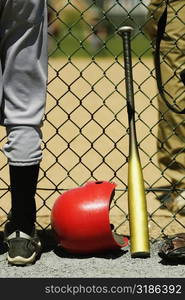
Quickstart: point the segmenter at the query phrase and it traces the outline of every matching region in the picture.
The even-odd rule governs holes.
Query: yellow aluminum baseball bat
[[[129,217],[130,239],[130,245],[131,257],[136,258],[136,257],[143,258],[150,256],[150,244],[149,240],[148,219],[147,207],[145,191],[143,174],[138,148],[136,131],[135,120],[135,111],[134,94],[133,81],[132,66],[131,43],[131,37],[132,27],[128,26],[124,26],[118,29],[118,33],[121,37],[123,42],[124,66],[125,70],[125,83],[126,93],[127,107],[129,127],[129,148],[128,171],[128,201]]]

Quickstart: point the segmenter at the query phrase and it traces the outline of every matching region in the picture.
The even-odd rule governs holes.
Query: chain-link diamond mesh
[[[113,181],[117,184],[114,198],[111,204],[110,213],[110,219],[118,233],[129,233],[127,197],[128,139],[128,126],[125,90],[122,41],[116,32],[119,27],[125,25],[131,25],[134,29],[132,36],[133,71],[136,114],[136,124],[138,143],[145,181],[150,237],[155,240],[163,234],[178,232],[184,230],[184,215],[170,211],[170,201],[167,209],[160,196],[166,193],[166,197],[171,195],[175,188],[167,175],[166,169],[161,170],[158,160],[159,149],[157,145],[159,141],[158,131],[159,123],[166,118],[159,110],[155,72],[152,53],[153,49],[152,42],[143,28],[149,20],[147,16],[149,1],[129,0],[93,0],[67,0],[60,1],[54,0],[48,2],[49,14],[48,34],[49,72],[47,102],[43,130],[43,160],[41,164],[40,173],[36,197],[37,205],[37,225],[42,228],[50,228],[50,213],[53,203],[60,193],[75,187],[83,185],[88,181],[99,180]],[[0,214],[1,226],[5,224],[10,206],[9,178],[6,158],[0,152],[1,164],[0,172],[1,194]],[[3,127],[1,133],[1,144],[5,144],[6,136]],[[176,134],[172,125],[170,136],[166,137],[166,141]],[[183,180],[184,165],[180,165],[182,182]],[[184,188],[176,188],[176,193],[182,193]]]

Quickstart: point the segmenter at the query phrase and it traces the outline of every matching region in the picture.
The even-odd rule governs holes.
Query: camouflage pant
[[[162,80],[167,100],[172,104],[175,102],[181,110],[185,108],[185,86],[181,79],[180,74],[185,68],[185,0],[171,0],[169,3],[167,13],[167,22],[160,48],[161,62],[161,68]],[[158,96],[159,119],[158,134],[158,162],[163,176],[169,185],[174,185],[179,188],[184,188],[185,178],[185,115],[175,113],[168,109],[163,100]],[[165,8],[165,1],[159,0],[151,0],[149,7],[148,21],[146,25],[145,29],[151,39],[155,41],[157,30],[157,23]]]

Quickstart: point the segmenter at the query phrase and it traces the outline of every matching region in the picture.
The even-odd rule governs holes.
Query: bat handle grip
[[[133,28],[129,26],[124,26],[119,28],[117,33],[121,36],[123,44],[124,57],[125,75],[126,98],[128,103],[128,106],[127,104],[129,119],[134,118],[135,107],[134,102],[134,98],[133,81],[132,66],[131,47],[131,33],[133,30]]]

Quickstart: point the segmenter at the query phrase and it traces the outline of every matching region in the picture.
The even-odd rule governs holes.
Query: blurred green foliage
[[[103,57],[111,56],[116,57],[122,54],[123,48],[121,39],[116,33],[118,26],[112,23],[109,23],[109,32],[105,39],[99,39],[100,44],[101,44],[98,48],[94,49],[92,43],[93,32],[93,28],[89,22],[86,19],[84,14],[77,10],[71,10],[73,11],[68,11],[57,17],[60,23],[60,31],[58,36],[53,36],[49,38],[49,56],[64,56],[68,58],[77,57],[93,57],[105,56]],[[143,32],[139,32],[138,30],[134,30],[132,38],[132,45],[133,55],[135,55],[142,58],[144,56],[151,56],[152,52],[152,48],[150,42]]]

